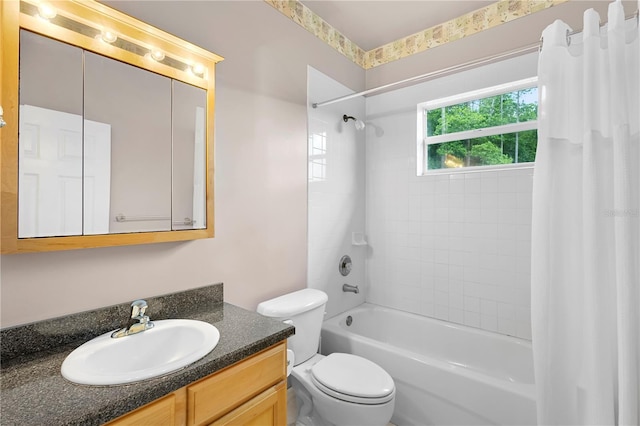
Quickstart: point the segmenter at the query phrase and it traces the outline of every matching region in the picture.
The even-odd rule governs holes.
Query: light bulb
[[[56,9],[51,6],[50,4],[42,2],[38,6],[39,16],[44,19],[50,19],[54,18],[57,14],[57,13]]]
[[[363,130],[365,127],[365,123],[361,120],[356,120],[355,123],[355,128],[358,130]]]
[[[150,54],[151,58],[158,62],[163,60],[165,57],[165,53],[158,49],[152,49],[150,52]]]
[[[198,76],[202,76],[204,74],[205,70],[205,68],[203,64],[199,63],[196,63],[191,66],[191,72],[196,75]]]
[[[100,35],[100,39],[105,42],[108,43],[114,43],[117,39],[118,38],[116,34],[116,33],[113,32],[108,30],[103,30]]]

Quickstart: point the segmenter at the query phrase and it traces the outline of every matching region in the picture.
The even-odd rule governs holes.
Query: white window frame
[[[536,129],[539,121],[535,120],[476,129],[433,136],[425,136],[427,111],[507,93],[529,88],[537,87],[538,76],[502,84],[417,104],[418,118],[417,123],[418,133],[417,153],[419,161],[417,161],[417,176],[439,173],[451,173],[469,171],[479,169],[486,170],[492,168],[518,168],[531,167],[532,163],[528,162],[499,165],[471,166],[461,168],[427,169],[427,147],[430,145],[502,134],[513,133]]]

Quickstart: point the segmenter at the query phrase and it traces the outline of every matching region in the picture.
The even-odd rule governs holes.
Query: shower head
[[[352,116],[349,116],[345,114],[344,116],[343,114],[343,120],[346,124],[349,120],[354,120],[356,129],[359,130],[363,130],[365,127],[365,123],[361,120],[359,120]]]

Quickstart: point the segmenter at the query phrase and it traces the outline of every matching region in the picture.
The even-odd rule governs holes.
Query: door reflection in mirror
[[[43,236],[105,234],[109,232],[110,162],[111,127],[107,124],[88,120],[82,121],[82,116],[28,105],[20,105],[19,194],[19,238]]]

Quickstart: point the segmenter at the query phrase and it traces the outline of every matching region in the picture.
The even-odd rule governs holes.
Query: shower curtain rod
[[[491,63],[500,60],[533,52],[541,48],[543,40],[541,38],[539,42],[517,49],[504,53],[494,55],[438,70],[380,86],[322,102],[312,103],[312,108],[317,108],[339,102],[345,101],[357,97],[374,93],[405,84],[414,83],[432,78],[438,77]],[[638,10],[633,14],[624,19],[639,19],[639,12]],[[583,32],[581,31],[568,32],[567,37]]]
[[[499,60],[532,52],[539,48],[540,42],[522,48],[472,61],[438,70],[380,86],[322,102],[312,104],[313,109],[324,106],[377,92],[390,88],[406,84],[413,83],[431,78],[442,76],[455,72],[457,72],[476,67]]]

